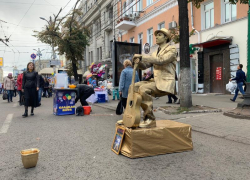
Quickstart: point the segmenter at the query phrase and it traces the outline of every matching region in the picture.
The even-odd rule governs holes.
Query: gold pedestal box
[[[168,120],[156,120],[156,128],[139,128],[133,129],[125,127],[126,129],[121,149],[121,154],[130,158],[136,158],[143,157],[152,156],[169,153],[180,152],[186,151],[193,150],[193,145],[191,135],[191,127],[190,125],[177,122]]]

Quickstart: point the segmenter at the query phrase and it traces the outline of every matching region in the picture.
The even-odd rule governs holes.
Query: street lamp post
[[[40,51],[40,48],[37,49],[39,50],[33,49],[34,50],[37,52],[37,56],[39,57],[39,72],[41,69],[41,63],[40,56],[42,56],[41,52],[45,50],[46,49],[44,49]]]

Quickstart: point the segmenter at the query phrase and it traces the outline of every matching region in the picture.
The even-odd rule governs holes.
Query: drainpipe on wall
[[[193,13],[193,9],[192,2],[190,2],[191,16],[191,22],[192,30],[193,28],[198,35],[198,43],[200,43],[200,32],[195,29],[194,26],[193,17],[194,19]],[[196,70],[196,94],[198,91],[198,59],[197,57]]]

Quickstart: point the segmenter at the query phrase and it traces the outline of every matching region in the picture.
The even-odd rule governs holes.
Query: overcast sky
[[[30,55],[37,52],[32,49],[36,49],[40,48],[40,50],[45,49],[42,53],[41,59],[49,59],[51,56],[51,50],[50,46],[42,43],[38,42],[36,38],[32,36],[34,30],[40,31],[45,26],[47,22],[38,17],[43,17],[48,20],[50,15],[57,14],[60,8],[64,8],[60,16],[62,16],[68,13],[73,7],[77,0],[0,0],[0,38],[4,38],[4,36],[10,37],[9,47],[5,46],[1,41],[0,44],[0,57],[4,57],[4,76],[6,76],[9,72],[13,72],[13,66],[15,66],[19,69],[25,68],[28,62],[31,61]]]

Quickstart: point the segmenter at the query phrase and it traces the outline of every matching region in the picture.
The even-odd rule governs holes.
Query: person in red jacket
[[[17,82],[17,89],[19,96],[19,104],[21,107],[22,103],[21,105],[22,90],[22,85],[23,77],[23,73],[22,73],[18,75]]]

